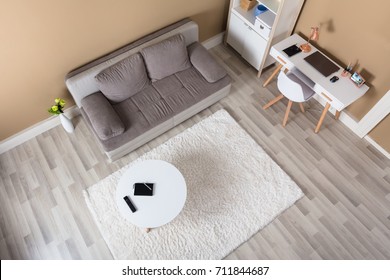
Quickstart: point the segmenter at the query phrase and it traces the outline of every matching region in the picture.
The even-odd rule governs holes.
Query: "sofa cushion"
[[[152,85],[162,97],[164,97],[170,95],[171,93],[183,88],[182,84],[175,75],[172,75],[158,81],[152,83]]]
[[[161,98],[160,94],[159,94],[153,86],[148,86],[150,87],[147,87],[140,92],[131,97],[131,99],[138,108],[142,108],[160,100]]]
[[[154,103],[152,103],[142,108],[141,111],[149,123],[150,125],[154,126],[168,119],[174,115],[173,109],[169,106],[165,100],[162,99]]]
[[[196,103],[195,99],[182,84],[179,80],[174,74],[165,78],[155,82],[152,85],[166,102],[169,106],[174,112],[179,112],[187,108]]]
[[[169,117],[173,115],[173,111],[165,101],[156,90],[154,87],[150,86],[130,98],[132,101],[138,108],[142,113],[150,125],[155,125],[165,120]]]
[[[128,99],[124,101],[113,105],[114,110],[116,111],[118,115],[121,119],[125,126],[125,130],[127,134],[127,130],[139,127],[143,127],[144,128],[149,126],[149,124],[145,117],[143,115],[139,108],[133,102],[130,97],[129,99]]]
[[[185,88],[181,88],[174,92],[164,98],[165,101],[172,110],[176,113],[178,113],[188,108],[196,103],[196,100]]]
[[[82,107],[89,119],[93,128],[100,139],[105,140],[123,133],[125,129],[125,127],[123,123],[115,111],[112,106],[106,98],[102,93],[98,92],[90,95],[81,100]]]
[[[152,81],[160,80],[177,72],[182,71],[191,67],[189,60],[184,37],[180,33],[156,44],[145,48],[140,51],[145,61],[146,66],[149,76]]]
[[[231,80],[228,74],[218,81],[213,83],[209,83],[199,72],[194,66],[186,70],[175,74],[178,79],[189,92],[195,99],[197,102],[205,98],[223,88],[230,84]]]
[[[97,85],[100,90],[107,98],[109,100],[114,103],[120,102],[128,98],[142,90],[145,87],[150,84],[142,57],[139,53],[137,53],[113,65],[99,73],[95,78]]]
[[[219,80],[227,75],[227,73],[225,69],[217,63],[213,57],[199,42],[195,42],[188,47],[188,52],[190,60],[192,64],[203,76],[208,82],[213,83]]]

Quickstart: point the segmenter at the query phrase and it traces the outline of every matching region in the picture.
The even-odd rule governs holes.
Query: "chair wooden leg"
[[[301,111],[303,112],[301,113],[305,113],[305,109],[304,108],[303,103],[299,103]]]
[[[283,122],[283,126],[284,128],[287,122],[290,110],[292,105],[292,101],[290,100],[289,100],[285,114]]]
[[[270,102],[263,106],[263,109],[267,109],[268,108],[280,100],[284,97],[281,93],[280,95],[279,95],[275,98],[270,101]]]
[[[282,64],[279,64],[272,74],[271,75],[265,82],[263,85],[263,87],[265,87],[269,84],[276,74],[280,71],[283,66]]]

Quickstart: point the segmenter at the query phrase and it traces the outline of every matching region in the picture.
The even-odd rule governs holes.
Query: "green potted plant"
[[[63,112],[66,103],[64,99],[58,98],[57,98],[54,100],[55,104],[48,109],[48,112],[54,115],[59,115],[61,123],[66,131],[70,133],[71,133],[74,131],[74,127],[71,121],[64,115],[64,110]]]

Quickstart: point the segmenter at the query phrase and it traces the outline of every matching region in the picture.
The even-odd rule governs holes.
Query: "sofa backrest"
[[[94,77],[104,69],[135,53],[140,51],[141,49],[166,39],[174,35],[181,33],[184,37],[187,46],[197,41],[198,41],[198,25],[189,19],[185,19],[178,22],[152,33],[114,51],[82,66],[68,73],[65,78],[65,82],[68,89],[75,101],[78,107],[82,107],[81,100],[85,97],[91,94],[99,91]]]

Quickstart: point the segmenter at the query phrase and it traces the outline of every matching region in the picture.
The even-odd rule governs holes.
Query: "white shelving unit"
[[[225,42],[232,46],[235,50],[255,68],[258,70],[258,77],[260,77],[263,68],[268,66],[275,61],[268,55],[271,46],[291,35],[291,33],[303,4],[304,0],[258,0],[258,5],[264,5],[268,10],[256,17],[254,11],[257,5],[252,9],[248,11],[243,10],[240,6],[240,0],[231,0],[230,3],[227,28],[227,34],[225,38]]]

